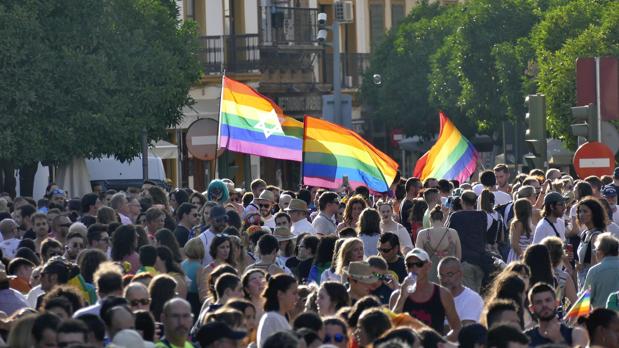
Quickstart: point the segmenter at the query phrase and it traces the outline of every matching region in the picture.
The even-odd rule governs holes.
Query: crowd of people
[[[352,348],[357,347],[619,347],[619,249],[618,168],[612,176],[577,179],[556,169],[534,170],[511,177],[507,166],[500,164],[465,183],[441,179],[397,178],[387,193],[375,193],[362,186],[328,190],[312,186],[288,191],[256,178],[246,192],[229,179],[212,180],[204,194],[185,187],[169,192],[147,180],[141,188],[128,187],[126,191],[100,190],[77,197],[50,183],[44,198],[0,196],[0,343],[10,347],[146,347],[191,348],[255,347],[259,348],[320,347]],[[583,294],[590,297],[591,310],[578,318],[565,315]]]

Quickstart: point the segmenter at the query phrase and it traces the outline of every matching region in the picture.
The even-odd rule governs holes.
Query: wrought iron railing
[[[318,28],[317,25],[317,19],[318,9],[308,8],[287,7],[273,6],[261,6],[259,19],[260,27],[260,43],[264,46],[277,46],[286,45],[290,46],[299,45],[313,45],[317,42],[316,37]]]
[[[200,42],[199,59],[205,73],[209,74],[221,72],[225,69],[228,72],[251,72],[259,69],[260,54],[258,34],[242,34],[244,35],[226,36],[206,36],[200,37]]]

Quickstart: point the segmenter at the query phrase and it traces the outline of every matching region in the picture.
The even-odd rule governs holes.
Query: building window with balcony
[[[190,19],[195,20],[195,0],[187,0],[186,3],[186,12],[185,10],[186,15],[186,19]]]

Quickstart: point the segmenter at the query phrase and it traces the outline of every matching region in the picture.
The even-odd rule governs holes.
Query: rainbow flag
[[[439,136],[436,142],[429,151],[424,154],[417,162],[414,170],[413,175],[423,180],[430,177],[440,179],[455,179],[461,182],[466,181],[475,170],[479,154],[469,140],[465,138],[450,120],[440,111],[440,131]]]
[[[271,100],[244,84],[223,76],[219,121],[220,125],[218,147],[237,152],[278,159],[298,161],[302,161],[302,145],[303,123],[283,114],[282,110]]]
[[[348,176],[349,182],[352,188],[363,185],[376,192],[386,192],[396,177],[398,165],[394,160],[377,149],[355,132],[335,124],[309,116],[305,116],[304,124],[305,128],[303,147],[303,182],[307,185],[336,189],[342,185],[344,175]]]
[[[586,316],[590,313],[591,307],[590,299],[591,295],[589,287],[583,292],[571,307],[565,315],[563,319],[566,320],[573,320],[579,318],[577,317]]]

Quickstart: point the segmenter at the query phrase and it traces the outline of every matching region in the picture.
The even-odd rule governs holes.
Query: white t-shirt
[[[454,297],[454,301],[457,313],[461,321],[470,320],[470,321],[479,322],[484,303],[480,295],[468,287],[464,286],[464,289],[458,296]]]
[[[0,244],[0,249],[2,250],[3,256],[9,260],[13,259],[14,258],[20,242],[20,240],[15,238],[12,238],[7,240],[3,240]]]
[[[271,215],[268,219],[264,220],[264,226],[269,228],[272,230],[274,230],[276,228],[275,219],[273,215]]]
[[[315,234],[315,231],[313,225],[306,219],[304,218],[292,224],[291,229],[291,233],[292,233],[296,236],[297,236],[303,233]]]
[[[532,243],[537,244],[541,242],[545,238],[550,236],[555,237],[557,235],[551,225],[549,220],[542,218],[538,223],[535,230]],[[559,218],[557,220],[553,225],[562,241],[565,241],[565,224],[563,219]]]
[[[207,229],[199,235],[199,237],[202,242],[204,247],[205,253],[204,257],[202,261],[202,266],[205,267],[209,265],[213,260],[213,259],[209,252],[211,243],[215,237],[215,234],[208,229]]]
[[[269,336],[274,333],[286,330],[290,330],[292,329],[286,318],[279,313],[274,311],[270,311],[263,314],[260,320],[257,331],[257,338],[258,348],[262,348],[264,343]]]

